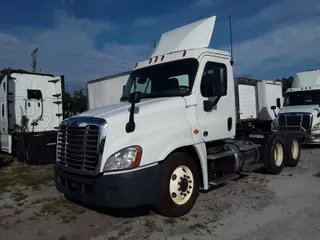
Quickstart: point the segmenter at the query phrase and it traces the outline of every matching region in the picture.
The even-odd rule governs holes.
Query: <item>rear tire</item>
[[[284,137],[285,139],[285,166],[292,167],[296,167],[299,162],[301,150],[301,142],[299,138],[295,136],[291,135],[288,135]]]
[[[276,135],[272,135],[269,140],[265,149],[264,156],[264,167],[267,173],[276,175],[282,172],[284,165],[284,161],[285,157],[284,153],[285,151],[284,142],[282,138],[280,136]]]
[[[158,173],[157,194],[156,200],[153,205],[156,211],[165,216],[170,217],[179,217],[185,215],[193,208],[199,193],[200,177],[196,162],[187,154],[181,152],[177,152],[168,156],[163,163],[162,162]]]

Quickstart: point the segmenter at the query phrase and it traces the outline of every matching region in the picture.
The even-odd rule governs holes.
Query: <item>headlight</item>
[[[318,123],[314,125],[312,129],[313,130],[320,130],[320,123]]]
[[[138,146],[133,146],[121,150],[111,156],[107,161],[104,167],[104,171],[119,170],[130,169],[139,166],[142,153],[142,149]]]

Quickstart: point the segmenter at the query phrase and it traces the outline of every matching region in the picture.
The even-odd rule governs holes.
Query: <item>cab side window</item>
[[[204,70],[201,82],[201,93],[203,97],[217,97],[226,96],[227,94],[227,69],[226,65],[220,63],[208,62],[207,62]]]

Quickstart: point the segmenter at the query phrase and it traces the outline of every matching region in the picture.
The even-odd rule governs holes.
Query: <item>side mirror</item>
[[[123,85],[123,87],[122,91],[124,92],[126,85]]]
[[[277,98],[276,100],[276,104],[278,108],[281,108],[281,102],[280,98]]]
[[[129,97],[129,102],[132,103],[139,103],[141,99],[142,95],[142,93],[140,92],[134,92],[130,94]]]

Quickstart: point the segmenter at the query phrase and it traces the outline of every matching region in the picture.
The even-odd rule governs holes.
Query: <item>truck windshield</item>
[[[189,58],[170,62],[143,68],[132,71],[121,98],[120,101],[127,101],[130,93],[134,92],[134,91],[142,93],[142,98],[172,97],[175,96],[183,96],[187,95],[191,93],[192,88],[197,71],[198,67],[198,61],[193,58]]]
[[[320,104],[320,90],[311,90],[309,91],[305,91],[289,92],[285,94],[285,98],[283,106],[287,106],[306,105],[316,105]]]

